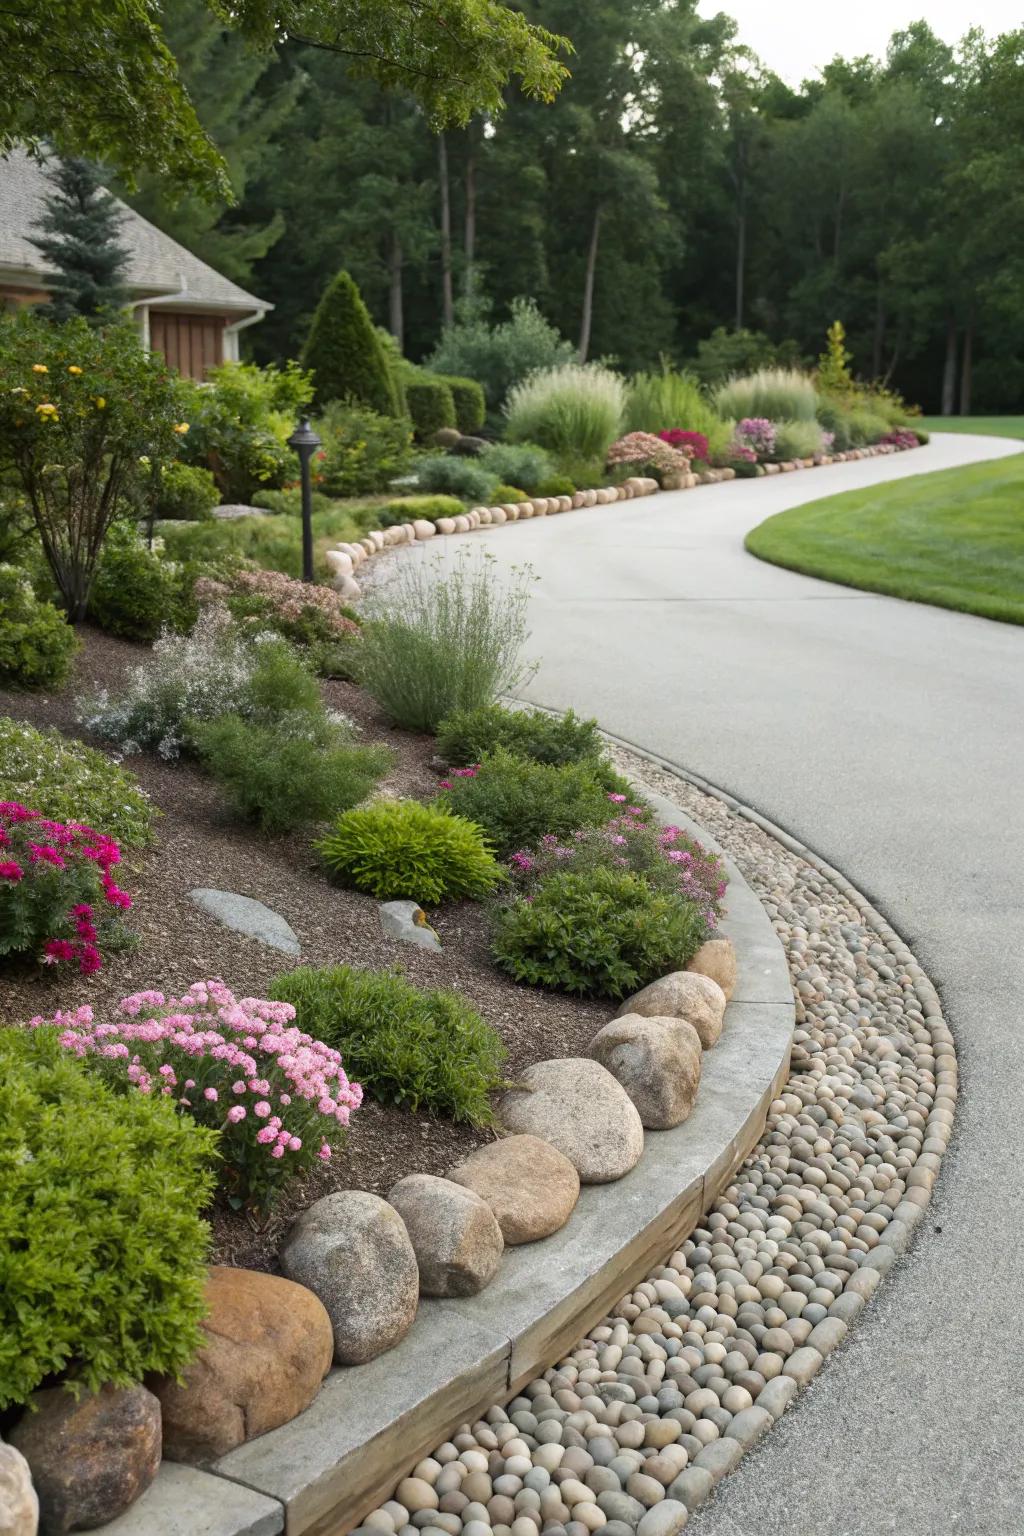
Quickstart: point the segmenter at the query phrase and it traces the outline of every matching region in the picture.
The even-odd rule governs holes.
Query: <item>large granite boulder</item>
[[[555,1146],[533,1135],[512,1135],[493,1142],[474,1151],[448,1175],[453,1182],[466,1186],[487,1202],[497,1221],[507,1246],[529,1243],[547,1237],[565,1226],[578,1200],[581,1181],[574,1165]]]
[[[333,1327],[335,1360],[339,1364],[362,1364],[399,1343],[413,1323],[418,1306],[419,1278],[415,1254],[406,1227],[393,1207],[377,1196],[363,1191],[346,1191],[324,1197],[303,1211],[294,1225],[280,1259],[286,1276],[313,1291],[325,1305]]]
[[[728,1002],[733,998],[737,977],[737,961],[735,949],[730,939],[723,937],[707,940],[698,950],[686,967],[686,971],[703,975],[716,983],[722,990]]]
[[[707,976],[687,971],[677,971],[663,976],[626,1000],[617,1011],[616,1019],[629,1014],[683,1019],[695,1028],[704,1049],[710,1049],[717,1042],[723,1027],[726,999],[721,987]]]
[[[696,1030],[684,1020],[628,1013],[612,1021],[600,1030],[591,1043],[591,1053],[620,1083],[634,1103],[645,1129],[669,1129],[683,1122],[692,1111],[697,1095],[701,1072],[702,1046]]]
[[[591,1058],[574,1057],[543,1061],[527,1068],[516,1085],[501,1095],[497,1117],[510,1132],[533,1135],[551,1143],[574,1165],[583,1183],[603,1183],[620,1179],[634,1167],[643,1152],[643,1128],[638,1112],[625,1090],[603,1066]]]
[[[476,1294],[490,1283],[497,1271],[504,1246],[501,1230],[490,1207],[478,1194],[460,1184],[431,1175],[413,1174],[401,1179],[391,1190],[388,1198],[406,1225],[419,1269],[421,1294],[444,1297],[464,1297]]]

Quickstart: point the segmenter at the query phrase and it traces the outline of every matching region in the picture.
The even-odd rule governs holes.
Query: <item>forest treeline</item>
[[[192,197],[176,206],[158,181],[144,178],[129,199],[140,211],[276,307],[247,337],[260,362],[297,356],[322,289],[341,266],[352,271],[374,315],[415,359],[430,352],[451,316],[474,306],[502,316],[515,296],[529,295],[585,358],[611,358],[626,369],[694,359],[703,340],[707,368],[733,356],[742,367],[784,343],[783,355],[815,357],[830,321],[842,319],[859,375],[883,379],[932,411],[1020,410],[1024,391],[1024,29],[993,39],[973,30],[951,48],[921,21],[892,36],[884,59],[835,59],[796,90],[765,69],[745,47],[728,15],[700,18],[692,0],[524,0],[528,18],[572,39],[571,77],[552,105],[510,93],[502,115],[438,134],[415,101],[350,75],[336,55],[296,44],[258,55],[220,26],[202,0],[165,0],[163,24],[200,117],[226,158],[238,202],[227,211]]]

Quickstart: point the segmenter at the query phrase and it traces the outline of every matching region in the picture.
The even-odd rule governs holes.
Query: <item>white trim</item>
[[[255,313],[225,327],[223,331],[223,361],[239,361],[238,333],[243,329],[263,319],[266,313],[266,308],[261,308]]]

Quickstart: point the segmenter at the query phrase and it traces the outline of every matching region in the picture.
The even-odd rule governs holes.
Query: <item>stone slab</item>
[[[188,894],[194,904],[227,927],[283,952],[295,955],[301,953],[297,937],[284,918],[258,900],[241,894],[209,888],[195,888]]]
[[[124,1514],[103,1527],[106,1536],[277,1536],[285,1530],[283,1506],[277,1500],[193,1467],[164,1461],[154,1482],[144,1495]]]

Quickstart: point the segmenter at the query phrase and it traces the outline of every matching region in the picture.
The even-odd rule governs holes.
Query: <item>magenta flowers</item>
[[[267,1209],[288,1179],[318,1163],[329,1160],[362,1097],[361,1085],[348,1081],[339,1052],[294,1027],[295,1008],[290,1004],[251,998],[239,999],[219,980],[196,981],[181,997],[166,997],[159,991],[145,991],[123,998],[111,1019],[98,1022],[90,1006],[30,1021],[33,1028],[50,1023],[59,1029],[61,1046],[88,1061],[113,1084],[145,1094],[168,1097],[200,1123],[219,1130],[227,1196],[232,1204]]]

